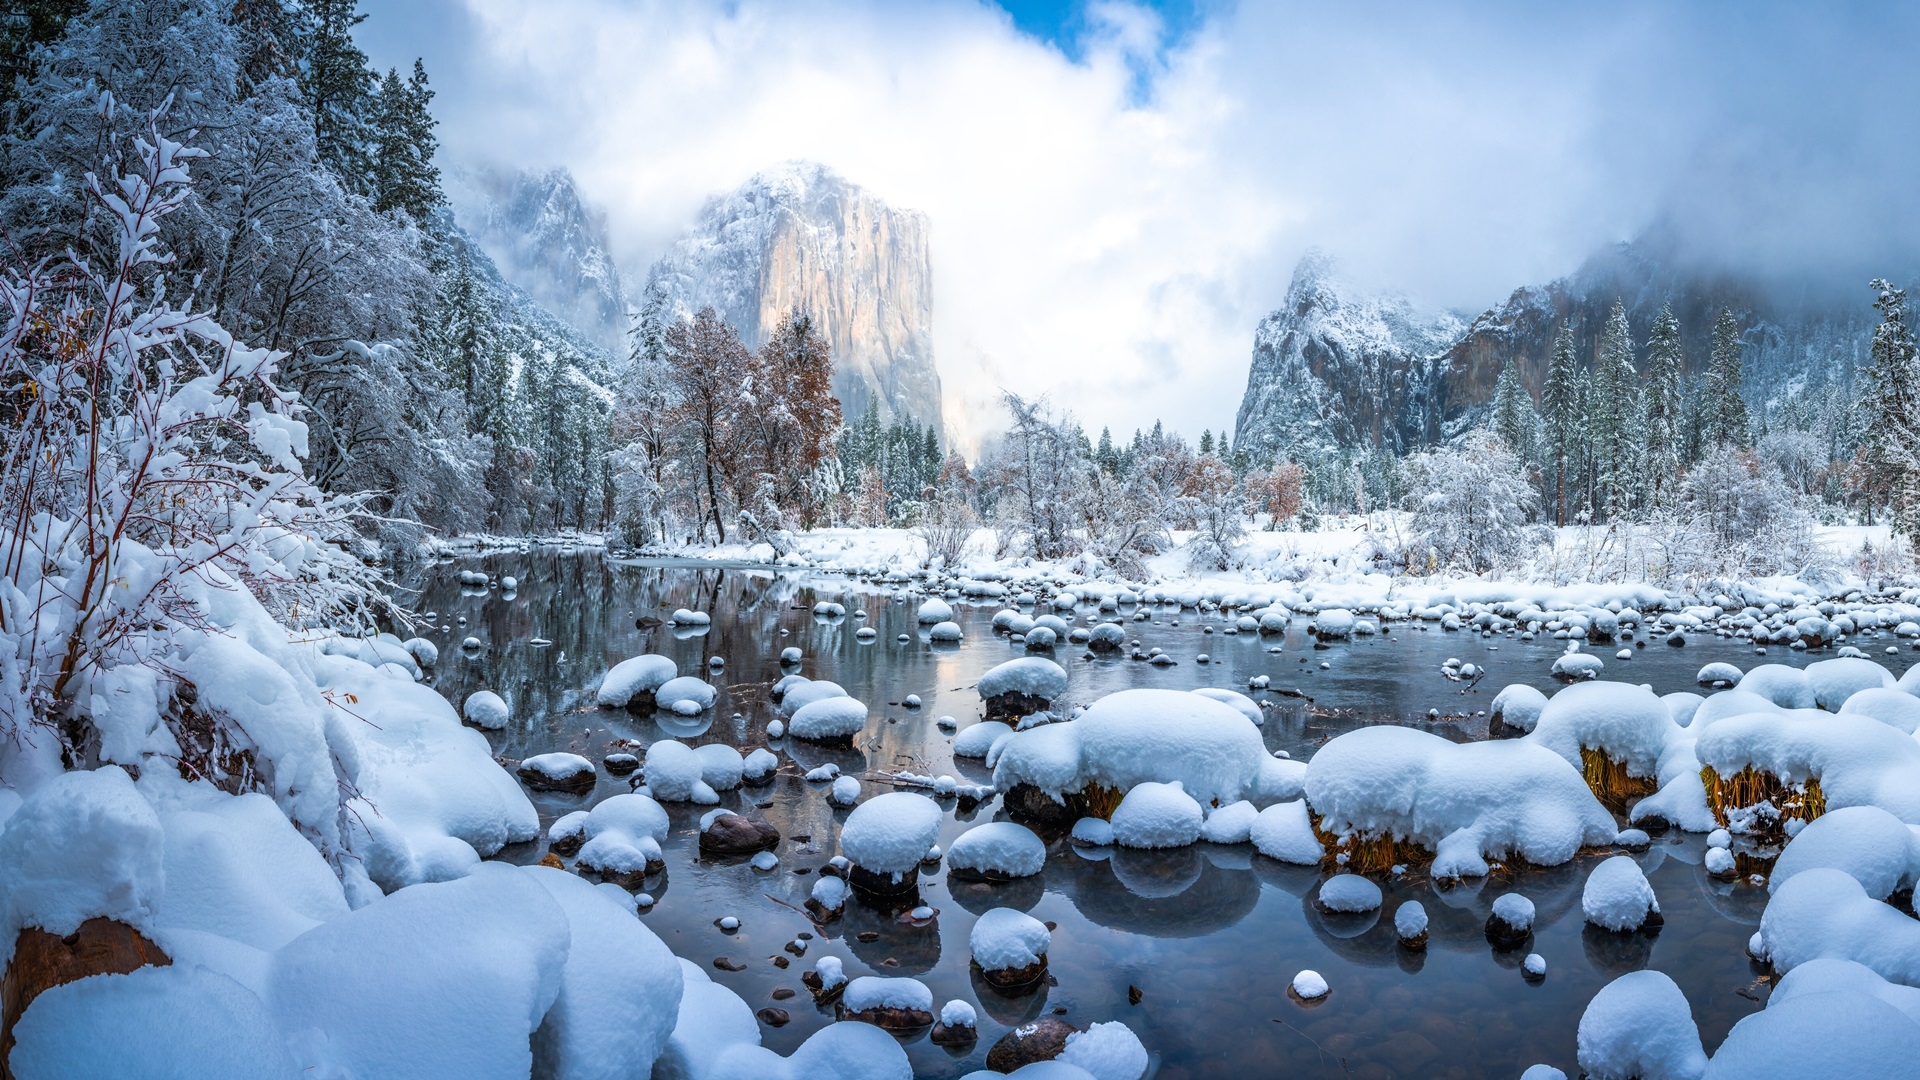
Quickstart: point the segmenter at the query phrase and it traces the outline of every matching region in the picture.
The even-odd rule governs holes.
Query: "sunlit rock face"
[[[817,320],[834,353],[833,388],[846,416],[857,417],[874,401],[885,419],[904,413],[922,424],[940,422],[941,385],[934,361],[932,330],[933,304],[929,222],[921,212],[897,209],[818,164],[791,161],[756,175],[738,189],[708,202],[695,226],[650,270],[648,289],[660,291],[678,313],[686,316],[709,304],[753,346],[763,343],[787,313],[797,308]]]

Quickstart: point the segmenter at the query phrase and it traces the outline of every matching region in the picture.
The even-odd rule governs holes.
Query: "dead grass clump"
[[[1717,822],[1723,827],[1729,826],[1730,814],[1768,803],[1777,811],[1780,823],[1789,817],[1809,822],[1826,812],[1826,801],[1817,778],[1809,778],[1804,784],[1790,785],[1770,773],[1747,766],[1731,777],[1722,777],[1712,766],[1703,766],[1701,773],[1707,803]]]
[[[1658,790],[1657,778],[1636,776],[1629,771],[1625,763],[1614,759],[1602,749],[1582,746],[1581,753],[1583,778],[1598,800],[1609,809],[1619,813],[1624,813],[1630,800],[1650,795]]]

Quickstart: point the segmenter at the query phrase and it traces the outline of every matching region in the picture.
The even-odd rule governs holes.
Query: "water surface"
[[[823,952],[843,958],[848,975],[910,975],[930,985],[937,1003],[960,997],[977,1006],[981,1039],[968,1051],[949,1051],[921,1037],[905,1043],[919,1077],[953,1077],[983,1066],[987,1048],[1010,1027],[1052,1011],[1078,1025],[1121,1019],[1143,1039],[1161,1078],[1229,1076],[1512,1078],[1537,1061],[1575,1074],[1575,1028],[1587,1001],[1614,976],[1648,966],[1666,972],[1685,990],[1710,1052],[1739,1018],[1763,1006],[1769,987],[1743,951],[1765,905],[1764,887],[1713,881],[1701,867],[1703,840],[1672,831],[1639,856],[1667,917],[1657,937],[1609,935],[1585,927],[1578,899],[1596,852],[1559,868],[1519,870],[1445,889],[1417,875],[1384,883],[1388,900],[1378,915],[1329,919],[1311,902],[1323,873],[1271,861],[1246,846],[1201,845],[1171,852],[1088,851],[1054,838],[1043,876],[1001,886],[948,884],[943,867],[921,874],[921,896],[940,913],[932,926],[914,926],[850,902],[846,917],[817,928],[799,910],[827,859],[844,816],[801,773],[828,760],[863,778],[902,771],[989,781],[980,762],[953,759],[934,719],[948,713],[967,726],[982,714],[974,683],[990,667],[1026,651],[989,627],[998,604],[954,604],[964,643],[931,645],[914,619],[920,597],[820,573],[610,559],[541,548],[437,563],[415,574],[416,607],[438,614],[436,687],[457,705],[476,689],[497,689],[513,706],[511,727],[488,735],[503,761],[564,749],[596,760],[614,749],[666,739],[776,749],[783,765],[773,785],[724,793],[720,805],[765,817],[782,831],[779,868],[763,874],[741,860],[701,861],[696,844],[701,807],[672,806],[666,870],[645,884],[658,903],[642,917],[676,954],[699,963],[756,1009],[776,1004],[792,1016],[784,1027],[762,1027],[763,1043],[785,1054],[834,1017],[813,1005],[798,976]],[[1317,650],[1297,629],[1281,637],[1219,633],[1228,620],[1154,606],[1149,621],[1126,623],[1143,648],[1161,647],[1180,661],[1167,669],[1115,656],[1089,660],[1065,641],[1051,654],[1070,674],[1070,700],[1085,703],[1126,687],[1241,689],[1257,674],[1306,697],[1268,695],[1267,746],[1306,760],[1327,739],[1365,723],[1403,722],[1458,740],[1485,738],[1487,703],[1509,682],[1557,689],[1548,669],[1565,642],[1392,626],[1383,634]],[[873,714],[853,749],[765,739],[781,648],[803,649],[802,674],[837,681]],[[1049,985],[1026,997],[1003,998],[968,974],[968,934],[977,915],[995,906],[1017,907],[1054,924]],[[593,691],[610,665],[644,651],[663,654],[719,687],[716,708],[694,722],[596,708]],[[1601,647],[1608,678],[1648,683],[1659,694],[1690,689],[1706,662],[1805,664],[1835,653],[1774,648],[1764,659],[1740,642],[1698,635],[1684,649],[1650,643],[1623,662]],[[1532,946],[1497,954],[1482,933],[1493,898],[1517,889],[1539,910]],[[1423,954],[1400,949],[1391,926],[1395,907],[1419,899],[1430,914],[1432,943]],[[544,824],[629,786],[605,774],[591,796],[532,794]],[[1334,989],[1321,1004],[1304,1008],[1285,995],[1295,972],[1316,969]],[[942,846],[973,824],[1002,816],[996,798],[965,814],[949,808]],[[517,577],[517,593],[460,588],[463,568]],[[712,614],[705,634],[652,625],[683,606]],[[1488,670],[1475,685],[1448,681],[1439,669],[1452,656]],[[1918,654],[1878,655],[1892,637],[1857,641],[1898,675]],[[806,956],[781,969],[772,960],[801,932],[815,934]],[[1529,983],[1519,969],[1527,950],[1547,959],[1546,979]],[[502,857],[530,863],[545,853],[544,842],[511,847]],[[819,599],[845,604],[848,617],[822,620],[810,612]],[[712,925],[725,914],[743,921],[732,935]],[[711,966],[721,956],[747,965],[736,973]],[[864,624],[880,632],[872,643],[854,637]],[[470,634],[484,644],[469,654],[458,643]],[[865,797],[892,789],[869,778]]]

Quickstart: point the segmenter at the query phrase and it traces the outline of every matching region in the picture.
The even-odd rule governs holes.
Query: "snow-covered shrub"
[[[1736,447],[1724,445],[1711,450],[1687,472],[1680,489],[1679,512],[1700,537],[1699,564],[1693,568],[1694,576],[1755,576],[1799,571],[1825,558],[1813,535],[1814,521],[1802,498],[1789,486],[1778,470]]]
[[[1478,574],[1518,564],[1545,539],[1544,529],[1536,524],[1539,500],[1518,459],[1494,437],[1475,438],[1460,448],[1444,448],[1411,457],[1403,465],[1412,528],[1432,554],[1437,568],[1456,568]]]

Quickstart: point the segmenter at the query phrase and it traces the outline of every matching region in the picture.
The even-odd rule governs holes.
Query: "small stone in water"
[[[1303,970],[1294,977],[1290,988],[1293,994],[1303,1000],[1310,1001],[1317,1000],[1328,995],[1330,988],[1322,976],[1311,970]]]
[[[761,871],[770,871],[776,868],[779,863],[778,857],[769,851],[763,851],[754,856],[750,863],[754,869]]]
[[[643,910],[653,907],[656,901],[654,897],[650,894],[644,892],[635,895],[635,900],[638,907]]]
[[[1328,670],[1331,666],[1329,662],[1322,661],[1319,666],[1323,670]]]
[[[918,694],[910,694],[905,698],[903,703],[905,707],[915,709],[920,708],[922,704],[922,700]]]
[[[720,918],[716,921],[716,925],[723,931],[730,932],[737,930],[741,926],[739,918],[730,916]]]
[[[1523,962],[1523,972],[1530,979],[1543,979],[1546,972],[1546,960],[1537,953],[1530,953]]]

